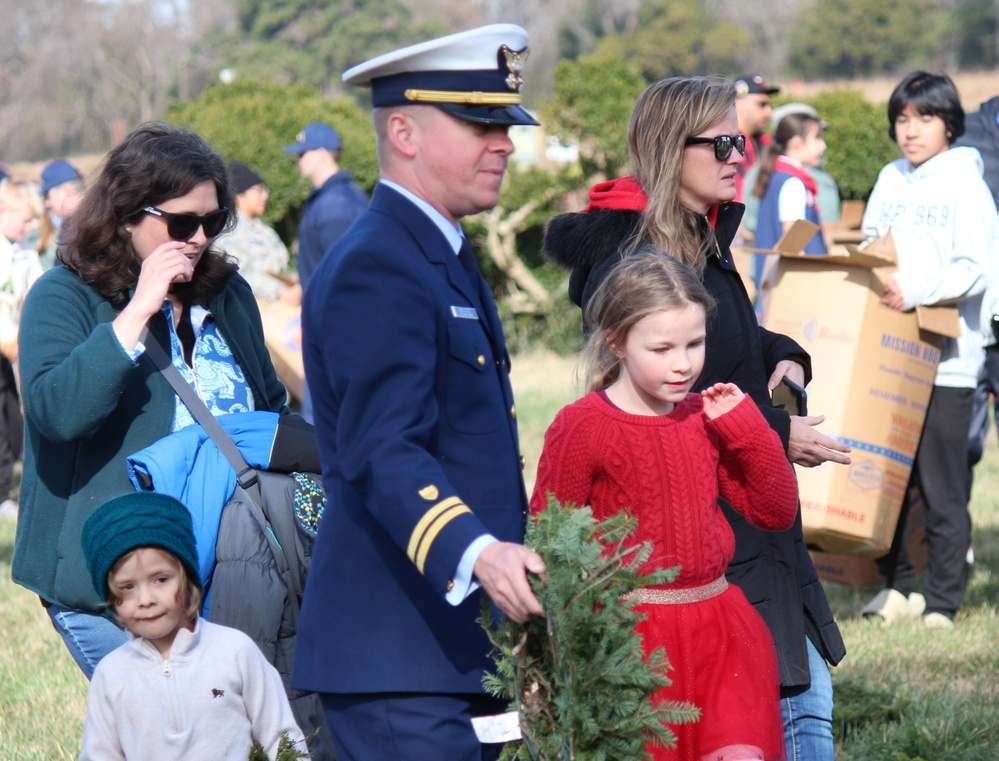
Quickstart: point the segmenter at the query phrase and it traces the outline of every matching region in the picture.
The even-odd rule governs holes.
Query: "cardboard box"
[[[819,576],[823,580],[853,587],[865,587],[882,586],[885,580],[879,571],[876,559],[859,555],[832,553],[811,549],[809,551]],[[917,488],[913,488],[909,492],[908,547],[914,566],[914,572],[918,574],[927,568],[928,556],[926,544],[925,517],[921,496]]]
[[[888,551],[906,490],[939,358],[942,335],[956,336],[959,332],[956,308],[919,308],[909,313],[897,312],[880,303],[883,284],[897,266],[891,235],[863,247],[847,246],[843,255],[807,256],[799,252],[818,228],[805,221],[795,223],[777,245],[778,263],[768,271],[761,288],[764,327],[795,339],[812,357],[813,379],[808,388],[809,414],[827,416],[818,430],[849,445],[853,450],[849,467],[828,463],[817,468],[797,468],[806,543],[828,552],[875,557]]]
[[[301,308],[280,301],[268,302],[258,299],[257,303],[260,311],[264,329],[265,342],[279,378],[294,397],[299,400],[303,398],[304,378],[304,366],[302,356],[301,331]]]

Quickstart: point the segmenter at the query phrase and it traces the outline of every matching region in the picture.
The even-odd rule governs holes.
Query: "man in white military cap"
[[[318,532],[298,630],[293,686],[320,693],[340,760],[477,761],[498,756],[501,744],[480,741],[482,718],[503,712],[505,704],[483,694],[482,680],[491,646],[478,623],[484,593],[508,616],[519,622],[543,613],[526,576],[545,571],[540,556],[522,545],[527,509],[508,356],[496,307],[459,225],[460,218],[494,207],[513,146],[507,133],[511,125],[538,125],[520,103],[528,34],[517,25],[497,24],[425,42],[375,58],[344,73],[346,83],[371,87],[381,176],[369,207],[321,261],[303,306],[303,354],[313,400],[327,493],[331,501]]]

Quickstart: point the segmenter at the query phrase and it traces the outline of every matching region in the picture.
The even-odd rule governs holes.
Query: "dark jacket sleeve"
[[[787,336],[770,331],[760,326],[759,330],[765,365],[768,373],[772,373],[778,363],[784,360],[790,360],[798,363],[803,367],[805,375],[805,385],[809,383],[812,377],[811,361],[808,353],[798,344]]]

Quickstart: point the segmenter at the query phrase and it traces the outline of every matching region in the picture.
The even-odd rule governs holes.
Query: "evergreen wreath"
[[[520,625],[504,617],[498,623],[486,598],[481,621],[492,642],[496,672],[485,675],[484,684],[490,695],[511,700],[511,710],[518,710],[523,739],[506,745],[500,761],[632,761],[649,758],[647,746],[675,747],[676,738],[666,723],[675,725],[699,720],[699,709],[685,702],[651,700],[652,693],[671,684],[665,673],[671,667],[661,647],[645,658],[635,624],[644,617],[633,609],[639,603],[623,599],[633,589],[670,582],[677,577],[678,567],[645,574],[639,570],[653,552],[651,543],[628,543],[637,526],[637,519],[624,511],[599,523],[588,507],[563,506],[550,496],[548,508],[529,522],[524,543],[540,554],[547,566],[545,577],[531,576],[531,584],[547,615]]]

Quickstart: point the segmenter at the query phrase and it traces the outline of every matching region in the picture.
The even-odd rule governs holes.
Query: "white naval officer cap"
[[[372,88],[372,102],[375,107],[424,104],[433,105],[455,117],[470,121],[503,125],[540,125],[521,105],[522,69],[528,55],[528,33],[520,26],[505,23],[485,26],[416,44],[382,55],[351,68],[342,75],[345,83]]]

